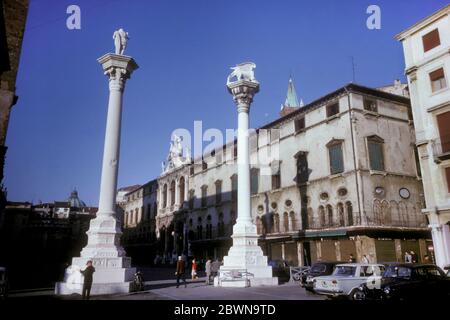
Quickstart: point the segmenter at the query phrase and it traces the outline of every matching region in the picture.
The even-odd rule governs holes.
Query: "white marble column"
[[[254,63],[247,63],[236,66],[228,81],[227,86],[237,106],[238,116],[238,155],[237,159],[238,175],[238,210],[236,223],[233,227],[233,245],[230,249],[227,256],[224,257],[224,263],[220,270],[220,274],[215,280],[215,286],[239,286],[278,285],[278,279],[272,276],[272,269],[267,263],[267,257],[263,255],[262,249],[257,245],[258,237],[256,227],[251,218],[250,179],[249,150],[249,116],[250,106],[253,100],[254,95],[259,91],[259,84],[253,77]],[[250,283],[244,279],[241,281],[220,281],[229,272],[244,271],[244,270],[254,275],[249,278]],[[230,79],[236,75],[236,81],[230,83]]]
[[[135,268],[131,268],[131,259],[125,256],[125,251],[120,243],[120,237],[122,233],[120,223],[116,217],[116,204],[115,199],[117,187],[121,127],[122,99],[126,81],[138,67],[133,58],[127,56],[108,53],[98,59],[109,81],[109,98],[104,148],[98,212],[95,219],[91,220],[88,232],[88,243],[81,252],[80,257],[74,257],[72,261],[72,267],[84,269],[87,261],[91,259],[96,270],[93,276],[92,294],[129,292],[129,284],[135,272]],[[59,283],[56,287],[56,293],[63,294],[69,294],[79,291],[81,284],[65,283]]]

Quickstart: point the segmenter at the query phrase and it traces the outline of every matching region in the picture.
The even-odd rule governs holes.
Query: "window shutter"
[[[439,33],[438,29],[434,29],[434,30],[426,34],[422,37],[424,52],[426,52],[440,45],[440,40]]]
[[[444,72],[443,68],[441,68],[429,73],[430,80],[433,81],[440,80],[438,79],[444,78]]]
[[[450,150],[450,111],[437,115],[437,121],[439,132],[441,142],[442,152],[449,152]]]
[[[446,167],[448,168],[445,168],[446,179],[447,181],[448,192],[450,193],[450,167]]]

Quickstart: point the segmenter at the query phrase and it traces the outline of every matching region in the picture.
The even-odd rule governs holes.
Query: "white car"
[[[371,289],[380,287],[381,278],[385,268],[383,264],[371,264],[349,263],[337,265],[332,275],[328,276],[319,276],[314,279],[313,289],[316,293],[332,297],[345,296],[353,300],[358,300],[361,295],[360,285],[365,284]]]

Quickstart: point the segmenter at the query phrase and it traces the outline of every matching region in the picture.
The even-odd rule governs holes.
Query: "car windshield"
[[[396,277],[403,278],[409,278],[411,275],[411,269],[407,267],[389,266],[391,267],[388,267],[383,275],[383,277],[388,278],[398,278]]]
[[[314,264],[311,268],[310,272],[317,273],[326,271],[326,265],[322,264]]]
[[[333,273],[333,275],[340,276],[354,276],[356,269],[356,267],[354,266],[337,266]]]

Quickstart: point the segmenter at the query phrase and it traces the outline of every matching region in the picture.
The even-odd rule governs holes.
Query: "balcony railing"
[[[425,216],[419,215],[409,215],[403,219],[399,220],[395,219],[390,220],[386,219],[382,219],[371,217],[366,217],[364,222],[362,223],[358,217],[353,217],[353,221],[344,220],[342,221],[333,221],[329,222],[326,218],[325,221],[317,218],[312,219],[309,220],[307,229],[316,229],[337,228],[341,228],[355,226],[387,227],[421,228],[427,227],[427,222]]]
[[[450,135],[444,135],[439,138],[432,140],[431,145],[432,143],[432,148],[433,152],[434,160],[437,163],[450,159]]]

